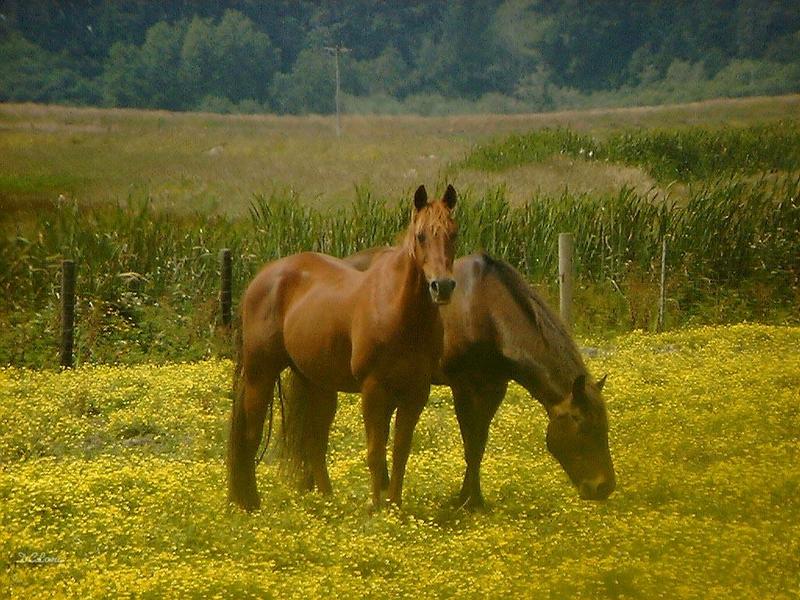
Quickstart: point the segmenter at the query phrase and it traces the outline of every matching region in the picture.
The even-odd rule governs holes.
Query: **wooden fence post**
[[[657,332],[662,332],[664,328],[665,314],[666,289],[665,287],[667,240],[665,235],[662,239],[661,268],[660,279],[659,300],[658,309]]]
[[[220,294],[219,298],[222,324],[230,327],[232,319],[231,315],[232,299],[232,258],[230,249],[225,248],[220,251],[220,267],[221,279]]]
[[[560,317],[570,331],[573,325],[571,313],[573,297],[574,273],[573,259],[574,255],[574,236],[570,233],[560,233],[558,237],[559,267]]]
[[[75,264],[73,260],[64,259],[62,264],[61,307],[61,334],[60,357],[60,365],[65,368],[73,368],[74,329],[76,275]]]

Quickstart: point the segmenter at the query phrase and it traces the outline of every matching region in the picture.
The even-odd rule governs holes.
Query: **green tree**
[[[231,10],[226,12],[214,32],[212,54],[215,64],[214,87],[234,102],[249,99],[265,100],[274,74],[279,64],[279,52],[272,44],[268,36],[256,30],[252,22],[240,13]]]
[[[143,76],[146,83],[147,100],[147,106],[158,107],[177,110],[187,107],[186,99],[179,79],[180,57],[180,51],[183,39],[184,28],[179,25],[172,26],[164,22],[159,22],[148,30],[145,41],[140,50],[139,55]]]
[[[29,41],[15,31],[11,31],[0,43],[0,101],[20,101],[57,102],[74,104],[95,103],[100,100],[99,93],[92,81],[83,76],[66,57],[58,54],[50,53]]]
[[[506,68],[508,55],[491,31],[492,18],[498,3],[493,0],[479,0],[471,1],[461,0],[449,3],[441,24],[441,29],[433,32],[422,44],[417,57],[417,75],[421,83],[448,96],[476,99],[488,92],[496,91],[507,93],[514,89],[513,73]]]
[[[103,88],[105,101],[108,106],[137,107],[148,106],[147,95],[142,66],[139,59],[139,50],[131,44],[118,42],[111,47],[103,75]]]
[[[119,43],[112,45],[103,78],[105,96],[108,103],[114,106],[147,107],[179,110],[186,107],[186,98],[179,79],[180,53],[183,37],[183,29],[180,25],[172,26],[164,22],[159,22],[148,30],[144,44],[139,48],[129,44]]]
[[[379,56],[371,60],[353,61],[350,65],[355,74],[357,89],[353,89],[352,83],[345,78],[346,82],[352,85],[344,85],[348,92],[369,95],[403,96],[411,86],[411,71],[401,54],[394,46],[388,46]]]
[[[675,100],[687,94],[675,77],[682,65],[703,66],[703,79],[692,80],[693,95],[725,88],[736,94],[757,90],[795,89],[794,66],[800,65],[800,11],[795,0],[698,0],[694,2],[631,2],[627,0],[453,0],[449,2],[388,3],[381,0],[238,0],[227,2],[172,0],[145,2],[141,0],[0,0],[0,99],[95,104],[103,99],[110,105],[180,109],[218,106],[230,110],[274,108],[294,112],[329,112],[333,107],[332,64],[321,48],[338,43],[351,49],[342,63],[342,88],[350,97],[369,96],[397,109],[399,98],[409,107],[426,104],[453,111],[491,106],[552,108],[570,103],[615,102],[612,97],[634,103],[643,89],[658,90],[659,101]]]
[[[197,106],[200,100],[215,91],[213,74],[215,70],[215,62],[213,49],[214,27],[210,20],[195,16],[189,25],[183,41],[181,52],[180,76],[190,105]]]
[[[335,110],[333,69],[331,57],[320,48],[307,48],[300,53],[291,72],[287,74],[278,74],[274,81],[274,94],[276,105],[280,112],[296,114],[304,114],[308,113],[327,114]]]
[[[272,80],[280,62],[280,55],[266,34],[258,31],[252,21],[237,11],[228,10],[216,26],[209,20],[195,17],[188,27],[181,50],[181,77],[190,99],[190,103],[193,107],[203,98],[210,95],[228,99],[235,103],[248,99],[264,102],[268,99]]]

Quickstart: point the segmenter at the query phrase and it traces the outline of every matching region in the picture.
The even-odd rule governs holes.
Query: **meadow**
[[[593,374],[610,373],[605,393],[609,412],[611,449],[618,476],[618,490],[604,503],[582,502],[544,446],[545,414],[538,404],[513,385],[492,427],[482,479],[489,509],[475,514],[454,509],[448,504],[460,483],[463,465],[460,440],[448,388],[436,388],[418,426],[410,461],[403,509],[370,514],[362,426],[356,397],[343,394],[333,429],[329,465],[336,495],[299,494],[281,478],[277,456],[270,451],[257,471],[264,505],[252,516],[230,508],[225,499],[224,440],[230,405],[230,360],[125,367],[93,365],[59,373],[6,367],[0,370],[0,505],[0,589],[13,598],[54,597],[256,597],[663,598],[796,598],[800,591],[800,510],[796,501],[800,486],[800,353],[800,327],[738,326],[694,328],[654,336],[637,332],[594,344],[588,363]]]
[[[0,436],[0,589],[14,597],[318,597],[531,597],[708,598],[798,597],[798,541],[800,325],[800,140],[797,117],[800,95],[659,107],[508,116],[412,117],[344,117],[342,138],[335,137],[332,119],[0,105]],[[230,331],[218,323],[218,250],[228,246],[234,255],[234,300],[257,268],[271,258],[310,248],[341,256],[393,240],[406,224],[411,189],[424,182],[431,192],[452,181],[459,191],[460,254],[483,249],[519,268],[554,304],[557,234],[572,230],[577,240],[576,335],[593,350],[587,360],[593,374],[610,373],[606,390],[619,488],[607,503],[583,503],[544,446],[545,414],[520,388],[512,386],[492,429],[483,476],[487,512],[460,512],[449,505],[462,476],[461,444],[447,387],[435,389],[415,435],[402,509],[369,515],[363,433],[357,398],[342,394],[329,459],[336,496],[301,495],[284,482],[274,450],[258,470],[264,508],[252,516],[231,509],[225,499],[223,462],[232,372]],[[76,370],[58,371],[60,260],[75,258],[78,271]],[[667,333],[653,336],[661,243],[667,239]]]
[[[621,131],[724,126],[745,127],[790,119],[800,113],[800,94],[780,97],[709,101],[670,106],[572,111],[526,115],[469,115],[431,118],[408,116],[344,116],[342,138],[336,138],[333,117],[247,116],[114,109],[74,108],[25,104],[0,104],[0,201],[6,209],[0,220],[49,209],[60,194],[86,205],[114,205],[127,199],[148,197],[155,206],[190,214],[210,210],[229,215],[247,215],[253,194],[292,193],[304,203],[318,207],[347,206],[355,196],[355,186],[371,188],[380,201],[406,196],[422,182],[430,186],[445,177],[459,189],[471,188],[476,196],[503,184],[514,202],[525,202],[538,192],[558,195],[566,188],[575,193],[618,191],[623,184],[646,191],[655,183],[643,169],[556,157],[502,174],[455,167],[476,145],[544,128],[566,128],[602,138]]]
[[[652,330],[656,323],[661,242],[667,240],[667,327],[738,322],[798,323],[800,280],[796,258],[800,253],[800,137],[796,118],[799,95],[663,107],[510,116],[414,117],[346,117],[342,138],[334,136],[331,119],[316,117],[232,116],[0,104],[0,328],[0,364],[37,367],[57,365],[59,265],[63,257],[75,259],[78,270],[77,362],[134,364],[146,360],[193,360],[230,355],[228,335],[217,327],[218,252],[228,246],[234,255],[234,299],[261,264],[272,258],[307,249],[343,256],[376,245],[391,243],[406,224],[410,191],[423,180],[433,192],[452,180],[459,190],[460,254],[484,250],[521,270],[551,302],[555,298],[557,233],[571,230],[577,237],[577,331],[583,335],[606,336],[639,328]]]

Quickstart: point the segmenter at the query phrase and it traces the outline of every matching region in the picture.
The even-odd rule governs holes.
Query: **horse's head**
[[[456,203],[456,192],[452,185],[448,185],[446,192],[441,200],[429,203],[427,193],[423,185],[418,188],[414,197],[414,210],[407,243],[411,254],[426,279],[433,302],[437,304],[448,304],[455,286],[452,270],[455,252],[455,241],[458,227],[452,217],[452,210]]]
[[[549,422],[547,433],[547,447],[551,454],[557,459],[579,491],[582,498],[588,500],[604,500],[611,494],[616,485],[614,469],[608,445],[608,424],[605,406],[601,396],[601,391],[606,377],[596,384],[588,383],[585,375],[580,375],[575,379],[571,392],[559,403],[548,408]]]

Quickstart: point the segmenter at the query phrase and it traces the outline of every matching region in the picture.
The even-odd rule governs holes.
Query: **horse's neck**
[[[424,274],[406,248],[402,246],[392,256],[391,265],[394,277],[396,277],[394,295],[397,308],[401,314],[403,321],[416,320],[420,317],[435,316],[436,312],[428,291]]]
[[[507,313],[503,313],[507,321],[501,324],[503,329],[510,332],[504,353],[511,361],[513,365],[514,379],[529,391],[533,397],[546,406],[559,403],[571,390],[573,382],[578,375],[585,372],[585,367],[581,358],[571,339],[565,337],[564,333],[556,329],[551,329],[551,324],[547,322],[534,323],[526,314],[513,316]],[[543,320],[549,319],[548,315],[540,315]]]

